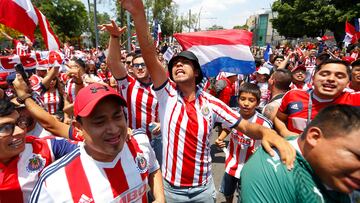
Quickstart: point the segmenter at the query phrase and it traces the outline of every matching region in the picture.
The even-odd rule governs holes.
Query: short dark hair
[[[246,82],[242,84],[241,83],[239,90],[239,97],[241,93],[250,93],[254,95],[256,98],[258,103],[259,101],[260,103],[261,93],[260,88],[255,84]]]
[[[290,71],[291,70],[285,69],[277,69],[272,75],[271,77],[274,79],[275,83],[275,87],[280,90],[286,91],[290,89],[290,85],[292,81],[292,75]]]
[[[337,64],[342,65],[346,67],[346,71],[348,75],[349,79],[351,75],[351,71],[349,66],[347,62],[341,60],[333,59],[329,59],[327,60],[326,60],[321,63],[317,66],[316,66],[315,70],[315,74],[319,71],[320,71],[322,67],[328,64]]]
[[[15,106],[12,102],[7,99],[1,99],[0,102],[0,116],[6,116],[12,114],[15,110]]]
[[[129,57],[134,57],[135,55],[135,53],[133,52],[131,52],[127,54],[126,57],[126,58]]]
[[[82,59],[78,58],[74,59],[73,61],[79,65],[84,71],[86,66],[86,65],[84,61]]]
[[[320,128],[323,133],[325,137],[337,136],[338,135],[343,136],[348,134],[355,130],[360,129],[360,107],[351,106],[349,105],[338,104],[334,105],[331,105],[321,110],[306,128],[301,136],[301,139],[305,139],[308,129],[312,127],[316,127]]]
[[[142,58],[143,57],[141,53],[140,53],[133,55],[132,62],[132,64],[134,64],[134,60],[138,58]]]
[[[320,63],[330,59],[330,55],[327,53],[321,53],[321,54],[317,56],[317,60],[321,61],[320,62]]]
[[[282,55],[276,55],[273,60],[274,61],[276,61],[276,59],[280,58],[284,60],[285,60],[285,57]]]
[[[355,61],[351,63],[352,68],[356,66],[360,66],[360,59],[356,60]]]

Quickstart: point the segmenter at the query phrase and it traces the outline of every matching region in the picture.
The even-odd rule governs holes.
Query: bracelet
[[[32,95],[27,93],[27,94],[24,95],[20,97],[17,97],[16,100],[19,104],[24,104],[26,99],[33,97],[32,96]]]

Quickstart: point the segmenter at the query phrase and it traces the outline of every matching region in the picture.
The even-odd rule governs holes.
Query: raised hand
[[[119,28],[113,19],[112,21],[111,19],[111,23],[109,24],[103,24],[98,26],[98,27],[101,31],[105,31],[109,32],[110,35],[114,37],[119,37],[125,32],[126,28],[127,27]]]
[[[133,16],[137,14],[140,14],[145,12],[144,10],[144,6],[142,0],[119,0],[120,3],[122,7],[132,14]]]

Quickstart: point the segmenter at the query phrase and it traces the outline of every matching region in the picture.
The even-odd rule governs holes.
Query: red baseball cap
[[[77,116],[86,117],[91,113],[99,101],[104,98],[109,96],[113,96],[117,99],[118,99],[121,105],[126,107],[126,102],[123,97],[122,97],[111,87],[107,85],[96,83],[94,83],[82,89],[78,92],[74,104],[74,116],[77,117]]]
[[[292,74],[293,73],[298,70],[302,70],[306,71],[306,68],[304,64],[301,64],[291,70]]]

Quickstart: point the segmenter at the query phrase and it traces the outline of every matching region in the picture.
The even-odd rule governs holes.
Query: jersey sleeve
[[[119,92],[123,98],[127,101],[127,91],[130,83],[135,81],[134,80],[131,76],[130,76],[128,75],[124,78],[116,80],[117,82],[118,87],[119,91]]]
[[[37,188],[37,190],[33,190],[29,203],[47,202],[56,202],[54,198],[51,196],[46,187],[46,182],[44,181],[40,181],[36,184],[35,188]]]
[[[72,142],[68,140],[61,138],[59,138],[55,137],[57,138],[53,138],[46,140],[49,142],[47,142],[49,146],[52,150],[55,160],[56,160],[62,157],[68,153],[72,151],[78,147],[78,145],[76,142]]]
[[[205,96],[208,97],[210,103],[211,109],[214,115],[215,122],[219,122],[223,124],[224,127],[228,128],[232,128],[239,124],[242,118],[241,117],[239,113],[232,109],[230,107],[220,100],[210,95]]]
[[[248,161],[243,168],[241,174],[241,198],[242,202],[247,203],[270,202],[285,203],[292,202],[296,202],[296,194],[292,171],[288,171],[282,161],[277,153],[274,157],[270,157],[261,147]]]
[[[135,129],[137,130],[133,130],[133,137],[138,143],[141,150],[148,155],[149,161],[149,173],[151,173],[159,169],[160,167],[155,155],[155,153],[153,149],[150,144],[149,140],[143,129]]]

